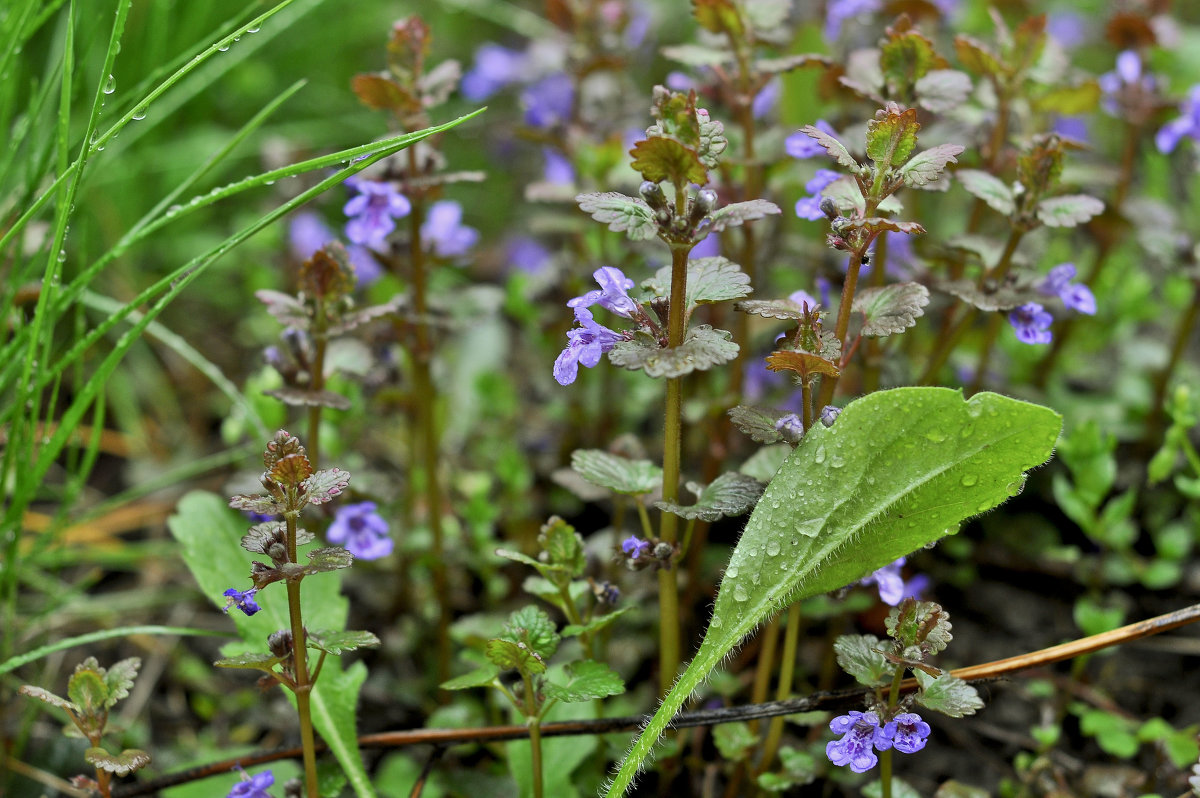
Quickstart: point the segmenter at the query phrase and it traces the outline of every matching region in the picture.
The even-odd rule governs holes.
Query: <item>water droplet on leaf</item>
[[[110,74],[103,89],[103,93],[107,95],[112,94],[115,90],[115,77],[111,74]]]

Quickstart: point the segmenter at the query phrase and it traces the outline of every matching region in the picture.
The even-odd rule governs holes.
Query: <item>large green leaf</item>
[[[662,732],[690,695],[753,629],[796,600],[838,589],[907,554],[957,530],[960,521],[993,508],[1021,490],[1025,471],[1050,458],[1062,421],[1053,410],[990,393],[979,394],[964,402],[960,392],[942,388],[902,388],[874,393],[849,404],[831,428],[815,424],[777,472],[756,507],[725,571],[708,630],[696,655],[629,752],[607,793],[610,798],[623,795]]]
[[[168,521],[171,532],[184,548],[183,557],[200,588],[217,606],[223,605],[223,591],[230,587],[248,587],[251,555],[239,546],[248,525],[231,512],[222,498],[210,493],[192,492],[180,501],[177,514]],[[344,672],[338,657],[328,657],[311,696],[312,722],[340,763],[359,798],[374,798],[375,794],[365,770],[357,745],[355,714],[359,688],[366,676],[366,668],[360,661]],[[290,627],[287,599],[283,585],[266,588],[255,598],[263,610],[250,617],[234,610],[228,614],[243,641],[227,644],[221,652],[227,657],[262,649],[270,633]],[[303,581],[302,608],[305,625],[315,629],[343,629],[347,623],[348,601],[340,592],[341,572],[316,575]]]

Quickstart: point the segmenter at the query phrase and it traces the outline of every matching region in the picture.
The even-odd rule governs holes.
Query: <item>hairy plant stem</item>
[[[665,695],[673,683],[680,662],[680,642],[677,568],[663,568],[658,571],[660,616],[660,690]],[[681,467],[682,419],[682,377],[669,378],[666,383],[662,495],[664,501],[677,502]],[[686,280],[689,247],[672,247],[672,277],[668,321],[668,348],[681,347],[684,338],[686,317]],[[659,536],[661,541],[674,545],[678,538],[678,517],[665,511],[661,514]],[[686,198],[680,186],[677,190],[677,214],[686,213]]]
[[[292,638],[294,683],[293,691],[295,696],[299,720],[305,775],[305,790],[308,798],[318,798],[318,785],[316,769],[316,752],[310,705],[310,694],[313,686],[308,673],[306,657],[306,639],[302,616],[300,598],[300,581],[290,579],[286,582]],[[296,536],[297,530],[295,513],[286,513],[288,560],[293,563],[298,562]]]
[[[531,773],[534,798],[542,798],[544,790],[543,783],[543,772],[540,721],[540,717],[536,704],[536,693],[531,677],[526,673],[522,673],[524,688],[525,713],[527,720],[531,750]]]
[[[781,702],[790,696],[792,690],[801,619],[799,602],[789,606],[781,660],[779,680],[777,685],[776,700]],[[784,716],[777,716],[771,720],[766,738],[762,748],[762,756],[757,768],[759,774],[771,767],[779,748],[784,726]]]
[[[879,754],[881,791],[882,798],[892,798],[892,749],[889,748]],[[898,666],[895,672],[892,685],[888,695],[887,707],[889,716],[896,707],[900,696],[905,670],[904,666]],[[885,720],[881,718],[881,723]]]
[[[843,352],[846,348],[846,340],[857,283],[862,264],[862,257],[871,242],[867,242],[851,255],[844,282],[835,331],[838,340],[842,343]],[[832,403],[839,378],[823,375],[817,402],[818,406],[823,407]],[[868,202],[868,214],[873,213],[877,203]]]
[[[431,369],[433,351],[432,336],[428,319],[427,272],[421,235],[425,206],[423,193],[412,192],[410,220],[409,256],[411,271],[415,339],[412,353],[413,387],[416,403],[416,415],[427,517],[432,540],[430,556],[434,595],[439,607],[436,649],[436,671],[438,684],[449,679],[450,651],[449,627],[451,622],[441,513],[443,502],[439,475],[440,443],[437,427],[436,407],[437,399]],[[409,175],[414,176],[418,173],[415,151],[411,147],[408,152]],[[449,698],[444,691],[440,691],[442,700]]]
[[[929,385],[936,381],[939,372],[958,343],[978,314],[978,309],[968,305],[959,319],[940,340],[940,345],[932,356],[918,384]],[[996,266],[984,274],[980,280],[980,286],[987,280],[1002,280],[1011,268],[1012,258],[1025,232],[1022,228],[1012,227],[1005,248]],[[986,366],[987,359],[990,355],[990,343],[981,353],[980,360],[982,365]]]

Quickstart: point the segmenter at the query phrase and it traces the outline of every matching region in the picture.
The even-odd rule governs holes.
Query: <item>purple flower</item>
[[[570,78],[567,74],[558,73],[549,76],[526,88],[521,95],[521,100],[525,110],[525,123],[533,127],[545,129],[561,124],[569,119],[574,101],[574,87]]]
[[[827,404],[821,411],[819,418],[822,424],[827,428],[833,426],[841,412],[841,408]]]
[[[1126,50],[1118,54],[1114,71],[1103,74],[1097,79],[1103,95],[1101,104],[1110,115],[1121,116],[1121,99],[1130,89],[1147,93],[1153,92],[1156,87],[1155,77],[1143,73],[1141,58],[1136,51]]]
[[[810,310],[814,310],[820,307],[820,303],[810,294],[803,290],[799,290],[792,293],[788,296],[788,300],[802,307],[807,305]]]
[[[334,234],[317,214],[309,211],[301,211],[294,216],[289,227],[289,243],[293,257],[300,261],[307,261],[313,254],[335,238]],[[357,244],[351,244],[346,250],[359,283],[367,286],[379,279],[383,275],[383,270],[367,248]]]
[[[826,154],[825,150],[817,141],[801,131],[797,131],[785,138],[785,151],[792,157],[800,159],[807,159]],[[818,119],[813,126],[825,133],[836,138],[837,133],[824,119]]]
[[[861,580],[860,584],[866,585],[877,584],[880,599],[887,604],[895,607],[905,598],[916,597],[927,584],[928,580],[924,577],[918,575],[906,583],[901,574],[901,569],[907,558],[901,557]]]
[[[1160,152],[1169,153],[1173,151],[1183,137],[1191,138],[1195,142],[1200,142],[1200,83],[1190,89],[1189,95],[1179,107],[1182,115],[1168,123],[1158,131],[1155,137],[1155,143]]]
[[[1038,287],[1039,292],[1048,296],[1058,296],[1068,308],[1089,315],[1094,315],[1097,309],[1095,297],[1089,288],[1084,284],[1071,282],[1076,274],[1076,268],[1073,263],[1064,263],[1052,268],[1044,280]]]
[[[753,99],[751,107],[752,115],[755,119],[760,119],[772,113],[778,103],[782,89],[782,84],[780,78],[776,77],[768,81]]]
[[[695,80],[685,72],[675,70],[668,73],[665,78],[664,85],[673,91],[680,92],[686,92],[697,87]]]
[[[569,385],[576,380],[579,364],[589,368],[597,365],[602,354],[610,350],[622,339],[621,335],[595,322],[591,313],[584,307],[574,307],[576,320],[580,327],[568,330],[568,345],[556,359],[553,369],[554,378],[561,385]]]
[[[565,185],[572,185],[575,181],[575,171],[570,161],[564,154],[557,150],[549,147],[544,147],[542,150],[545,163],[543,170],[543,179],[546,183]]]
[[[508,265],[528,274],[535,275],[540,273],[550,266],[552,258],[551,253],[535,239],[527,236],[520,236],[510,240],[507,249],[507,255]]]
[[[326,535],[327,540],[332,543],[341,544],[358,559],[369,560],[379,559],[388,555],[393,551],[394,543],[389,534],[389,526],[386,520],[376,513],[377,505],[369,500],[355,504],[346,505],[338,509]]]
[[[840,740],[828,742],[826,749],[827,758],[838,767],[849,765],[851,770],[856,773],[863,773],[874,767],[879,761],[874,749],[884,751],[891,747],[896,725],[892,722],[880,729],[877,713],[850,711],[848,715],[835,717],[830,723],[830,729],[835,733],[844,735]]]
[[[706,257],[714,257],[720,255],[720,239],[719,235],[710,233],[692,248],[689,254],[690,259],[696,259]]]
[[[649,554],[652,547],[649,541],[641,539],[635,535],[624,540],[621,545],[623,552],[632,559],[636,561],[640,556]]]
[[[924,748],[931,730],[930,726],[916,713],[899,713],[893,720],[896,727],[892,742],[896,750],[906,754],[915,753]]]
[[[352,177],[345,181],[346,185],[359,193],[344,205],[344,213],[350,218],[345,227],[346,234],[352,243],[378,250],[384,250],[387,236],[395,229],[395,219],[407,216],[411,211],[411,205],[407,198],[395,190],[390,183],[368,180]]]
[[[1086,142],[1090,141],[1090,133],[1088,125],[1088,117],[1081,115],[1056,115],[1053,125],[1053,131],[1061,136],[1079,141]]]
[[[247,510],[241,510],[242,514],[249,520],[255,523],[260,523],[273,520],[275,519],[275,515],[259,513]],[[267,347],[268,350],[275,350],[275,353],[278,354],[278,348],[273,346],[271,347]]]
[[[587,308],[597,304],[622,317],[630,318],[637,308],[637,304],[627,293],[635,284],[633,280],[627,278],[619,268],[606,266],[598,269],[593,273],[593,277],[600,286],[600,289],[590,291],[567,302],[569,308]]]
[[[1070,50],[1084,43],[1088,37],[1088,21],[1084,15],[1070,10],[1060,10],[1047,15],[1046,29],[1048,34],[1056,40],[1065,49]]]
[[[274,778],[271,771],[266,771],[249,778],[243,772],[241,781],[236,784],[227,795],[226,798],[271,798],[266,790],[274,784]]]
[[[226,614],[233,606],[244,612],[247,616],[251,616],[263,609],[255,602],[254,597],[259,588],[252,588],[248,591],[242,592],[234,588],[229,588],[222,594],[227,597],[226,606],[222,609]]]
[[[881,7],[880,0],[830,0],[827,6],[826,18],[824,30],[824,38],[827,43],[833,43],[840,37],[844,22],[850,19],[878,12]]]
[[[806,184],[805,188],[812,196],[802,198],[796,203],[795,210],[796,215],[800,218],[812,221],[826,218],[820,207],[821,192],[834,181],[841,177],[840,173],[830,170],[818,169],[814,177]]]
[[[443,200],[433,203],[429,208],[427,217],[421,227],[421,236],[426,245],[432,247],[433,251],[438,257],[449,258],[462,256],[477,242],[479,234],[476,229],[461,224],[462,216],[462,207],[457,201]]]
[[[1053,320],[1052,315],[1045,311],[1042,305],[1037,303],[1027,303],[1011,311],[1009,320],[1013,327],[1019,340],[1024,343],[1031,344],[1047,344],[1053,339],[1049,327]]]
[[[462,77],[461,94],[470,101],[484,101],[498,91],[518,80],[526,67],[527,59],[525,53],[488,42],[482,45],[475,51],[473,67]]]
[[[804,430],[803,423],[800,417],[794,413],[790,413],[778,419],[774,425],[776,430],[798,439],[804,435]]]

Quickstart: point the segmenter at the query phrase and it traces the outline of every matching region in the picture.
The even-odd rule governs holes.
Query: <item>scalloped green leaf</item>
[[[685,185],[692,182],[704,186],[708,181],[708,171],[698,152],[673,138],[662,136],[651,136],[637,142],[630,151],[633,158],[631,166],[642,175],[644,179],[655,183],[665,181],[674,185]]]
[[[599,450],[574,450],[571,457],[571,467],[588,481],[596,485],[627,495],[640,495],[653,492],[661,486],[662,469],[648,460],[636,460]]]
[[[781,467],[755,508],[725,571],[708,629],[697,653],[630,750],[606,794],[611,798],[623,795],[655,743],[690,695],[754,628],[794,601],[840,588],[909,553],[954,532],[965,518],[990,510],[1021,490],[1025,471],[1042,463],[1051,455],[1061,426],[1061,417],[1050,409],[985,392],[964,401],[961,392],[938,388],[903,388],[876,392],[850,403],[833,426],[814,425]]]
[[[888,107],[876,113],[876,117],[868,122],[866,146],[867,156],[878,165],[884,168],[900,166],[906,162],[914,150],[917,140],[917,132],[921,126],[917,119],[917,111],[914,107],[905,109],[890,103]]]
[[[920,670],[915,670],[914,674],[921,687],[916,699],[918,704],[951,717],[961,717],[973,714],[984,706],[975,688],[967,682],[944,672],[936,678]]]
[[[85,668],[81,667],[75,671],[69,681],[68,686],[68,696],[81,715],[90,716],[98,715],[110,706],[108,689],[105,683],[104,675],[97,669]]]
[[[615,192],[578,194],[574,199],[581,210],[590,215],[594,220],[608,225],[608,229],[615,232],[624,232],[629,239],[636,241],[653,239],[659,234],[653,211],[645,201]]]
[[[505,670],[515,669],[524,675],[542,674],[546,671],[547,666],[544,658],[524,643],[503,639],[492,639],[487,642],[485,648],[485,654],[491,663]]]
[[[721,256],[690,259],[687,267],[686,298],[689,315],[700,304],[738,299],[752,293],[749,276],[744,273],[739,265]],[[642,287],[659,297],[669,296],[671,277],[671,265],[657,270],[653,277],[643,281]]]
[[[656,378],[678,378],[694,371],[702,371],[736,359],[739,348],[728,331],[715,329],[708,325],[699,325],[689,329],[682,345],[675,348],[661,347],[651,336],[637,335],[633,340],[619,342],[609,353],[609,360],[615,365],[632,370],[643,369],[648,376]]]
[[[72,702],[57,695],[43,688],[31,685],[23,685],[18,688],[18,692],[23,695],[61,709],[75,711],[76,707]]]
[[[828,154],[840,165],[850,169],[855,172],[859,171],[861,168],[857,161],[851,156],[847,148],[836,138],[811,125],[806,125],[799,130],[814,140],[825,149]]]
[[[777,410],[752,406],[738,405],[728,411],[731,421],[737,428],[756,442],[766,444],[778,443],[784,439],[781,433],[776,429],[775,424],[782,414]]]
[[[712,221],[710,232],[715,233],[720,232],[728,228],[740,225],[750,221],[781,213],[781,209],[773,203],[763,199],[756,199],[747,201],[729,204],[722,207],[712,213],[710,217]]]
[[[949,616],[939,604],[926,601],[906,601],[891,609],[885,625],[888,632],[904,650],[914,647],[920,647],[935,655],[945,649],[953,638]]]
[[[555,653],[560,641],[555,625],[546,612],[538,607],[530,605],[513,612],[506,623],[501,639],[526,646],[542,658],[547,659]]]
[[[995,286],[989,285],[983,289],[979,288],[975,280],[965,279],[940,283],[934,286],[939,290],[952,294],[968,304],[986,312],[1009,310],[1031,301],[1041,301],[1045,299],[1033,287],[1027,284],[1012,282],[1005,282]]]
[[[1103,212],[1104,202],[1088,195],[1064,195],[1043,200],[1038,203],[1036,213],[1039,220],[1047,227],[1074,227],[1087,221]]]
[[[369,631],[353,630],[340,631],[336,630],[310,630],[306,638],[307,647],[337,655],[362,648],[378,648],[382,643],[377,636]]]
[[[319,548],[308,552],[309,563],[303,567],[303,573],[312,574],[334,571],[348,568],[352,566],[354,561],[354,555],[345,548],[335,546]]]
[[[151,754],[139,749],[127,749],[122,751],[120,755],[113,755],[101,747],[89,747],[84,754],[84,759],[97,768],[114,774],[123,778],[151,763]]]
[[[688,505],[662,501],[655,502],[655,507],[689,520],[696,519],[710,523],[724,517],[735,517],[742,514],[752,507],[761,495],[764,485],[748,475],[736,472],[728,472],[721,475],[707,486],[690,481],[685,486],[698,497],[696,504]]]
[[[107,709],[113,707],[118,701],[128,697],[129,691],[133,688],[141,663],[140,657],[132,657],[117,662],[107,668],[103,676],[108,694],[105,704]]]
[[[492,663],[487,663],[474,671],[446,681],[438,686],[443,690],[461,690],[479,687],[490,686],[500,672],[500,667]]]
[[[929,303],[929,291],[922,285],[914,281],[864,289],[856,294],[853,303],[853,310],[864,315],[862,334],[869,337],[879,337],[901,333],[915,325],[916,319],[923,315],[923,308]]]
[[[870,687],[880,686],[891,682],[896,667],[878,650],[883,646],[891,647],[891,641],[881,642],[875,635],[866,635],[843,635],[838,637],[834,644],[834,649],[839,667],[854,678],[861,684]]]
[[[955,174],[956,178],[970,194],[983,201],[992,208],[1003,215],[1010,216],[1014,213],[1016,208],[1014,195],[1010,187],[1002,181],[989,173],[980,170],[966,169],[959,169]]]
[[[278,515],[283,513],[285,508],[281,502],[268,495],[238,495],[231,498],[228,503],[230,508],[266,515]]]
[[[309,502],[315,505],[326,503],[342,493],[348,486],[350,479],[350,473],[342,469],[335,467],[330,469],[320,470],[305,479],[302,486]]]
[[[925,150],[913,156],[902,166],[899,172],[906,185],[918,188],[937,181],[948,163],[957,163],[956,157],[963,152],[965,148],[959,144],[945,143]]]
[[[547,698],[567,703],[575,703],[603,698],[624,693],[626,688],[624,682],[619,675],[606,664],[591,660],[585,660],[567,665],[565,670],[570,680],[564,683],[545,682],[542,689]]]
[[[967,100],[973,88],[970,78],[966,73],[951,69],[932,70],[915,82],[914,87],[918,105],[933,113],[942,114],[959,107]]]

